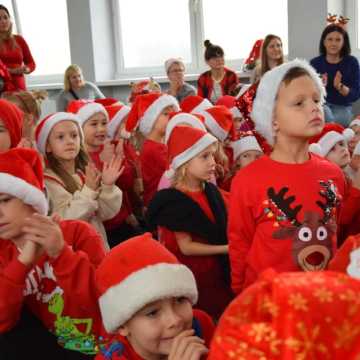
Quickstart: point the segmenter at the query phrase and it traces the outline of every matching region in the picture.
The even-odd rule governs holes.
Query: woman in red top
[[[224,66],[224,51],[220,46],[212,44],[209,40],[205,40],[204,44],[206,49],[204,54],[205,60],[210,69],[199,76],[198,81],[198,96],[209,99],[214,105],[219,98],[225,95],[231,95],[231,93],[235,88],[238,83],[238,79],[236,73]]]
[[[5,6],[0,5],[0,59],[6,66],[11,76],[12,89],[6,89],[15,91],[20,90],[26,90],[26,87],[24,74],[29,74],[35,70],[35,63],[28,46],[25,40],[19,35],[12,35],[12,24],[9,12]]]

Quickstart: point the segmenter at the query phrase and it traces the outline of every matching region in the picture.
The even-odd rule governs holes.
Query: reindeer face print
[[[273,238],[278,239],[292,239],[292,252],[294,259],[300,268],[305,271],[316,271],[325,269],[332,255],[332,238],[336,232],[335,213],[339,201],[336,193],[336,189],[332,181],[320,182],[321,189],[320,194],[325,200],[325,202],[317,201],[317,205],[322,209],[323,216],[316,212],[305,212],[303,222],[298,222],[297,215],[303,206],[298,204],[295,208],[291,208],[290,204],[296,200],[294,196],[285,197],[289,189],[285,187],[281,188],[277,194],[273,188],[268,188],[268,198],[266,212],[271,211],[276,217],[275,225],[277,228],[273,233]]]

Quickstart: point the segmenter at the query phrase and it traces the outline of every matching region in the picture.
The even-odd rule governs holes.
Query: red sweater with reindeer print
[[[311,154],[309,160],[301,164],[287,164],[274,161],[268,156],[264,156],[238,172],[232,183],[230,199],[228,226],[229,252],[231,266],[232,288],[236,294],[255,281],[259,273],[270,266],[279,272],[286,271],[307,271],[324,269],[336,250],[336,237],[337,225],[340,221],[340,212],[342,204],[346,189],[346,183],[343,173],[337,166],[318,156]]]

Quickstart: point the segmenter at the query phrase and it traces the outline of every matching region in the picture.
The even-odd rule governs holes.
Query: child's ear
[[[121,336],[126,337],[130,334],[130,332],[128,326],[124,325],[125,326],[120,326],[118,330],[118,332]]]

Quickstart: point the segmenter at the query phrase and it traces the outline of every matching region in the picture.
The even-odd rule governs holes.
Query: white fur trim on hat
[[[131,108],[128,106],[124,105],[116,114],[112,119],[107,125],[108,136],[112,139],[115,137],[116,131],[121,124],[124,120],[130,111]]]
[[[147,109],[139,120],[139,130],[144,136],[148,135],[151,131],[158,117],[163,110],[165,108],[169,106],[174,106],[176,111],[180,110],[179,104],[175,97],[168,95],[164,94],[154,101]]]
[[[234,154],[234,159],[236,159],[243,153],[247,151],[254,150],[258,151],[263,152],[255,136],[246,136],[236,141],[232,142],[231,142],[230,146],[232,147]]]
[[[357,118],[352,121],[351,122],[348,127],[351,128],[353,126],[360,126],[360,119]]]
[[[323,136],[321,138],[316,145],[312,144],[311,143],[308,150],[312,152],[320,155],[324,157],[326,156],[335,145],[337,143],[341,141],[348,141],[350,132],[345,132],[344,130],[343,134],[341,134],[336,131],[329,131]],[[347,130],[352,130],[350,129],[344,129]]]
[[[360,155],[360,140],[356,145],[353,152],[353,155]]]
[[[320,93],[320,100],[321,104],[324,103],[324,99],[326,95],[326,91],[322,81],[312,66],[305,60],[296,59],[294,60],[280,65],[265,73],[260,82],[253,105],[251,116],[255,123],[256,129],[260,134],[264,136],[267,141],[270,145],[274,145],[274,139],[273,124],[272,126],[275,102],[279,89],[281,83],[286,74],[294,67],[300,67],[307,71],[312,79],[315,83]]]
[[[86,103],[86,104],[80,108],[77,114],[80,118],[80,123],[82,127],[86,121],[92,116],[97,113],[101,113],[105,115],[105,116],[108,122],[109,121],[109,117],[107,112],[103,105],[94,102]]]
[[[213,105],[207,98],[204,98],[196,107],[192,109],[191,113],[193,114],[198,113],[203,114],[202,112],[205,110],[210,108],[214,106]]]
[[[185,123],[183,124],[188,124],[194,127],[195,128],[200,129],[206,132],[207,132],[207,130],[203,123],[193,115],[185,113],[181,113],[171,118],[166,127],[165,138],[165,143],[167,143],[172,132],[175,127],[180,124]]]
[[[66,120],[75,122],[78,126],[81,139],[83,139],[83,134],[80,123],[81,123],[80,117],[76,114],[65,112],[58,112],[48,118],[47,119],[40,131],[38,137],[36,144],[37,149],[42,155],[46,155],[46,144],[50,133],[53,127],[58,123]]]
[[[205,111],[202,111],[199,113],[205,117],[205,125],[214,136],[221,141],[224,141],[228,136],[228,132],[227,132],[223,129],[209,112]]]
[[[103,322],[105,328],[108,333],[115,333],[117,329],[128,321],[137,312],[150,303],[162,299],[172,297],[179,297],[183,296],[189,299],[193,305],[197,302],[198,296],[196,282],[193,274],[186,266],[179,264],[173,264],[159,263],[161,264],[151,265],[133,273],[124,280],[114,286],[110,287],[99,299],[99,304]]]
[[[190,160],[197,155],[202,151],[212,144],[217,142],[217,139],[215,137],[208,133],[207,133],[201,137],[198,141],[181,153],[173,158],[169,168],[171,168],[175,170],[185,163]]]
[[[231,112],[234,118],[243,118],[243,116],[240,111],[235,105],[234,107],[230,108],[230,112]]]
[[[20,199],[26,204],[30,205],[39,213],[43,215],[47,215],[48,211],[48,203],[44,193],[36,187],[30,184],[24,180],[20,178],[7,173],[0,173],[0,193],[8,194]]]

